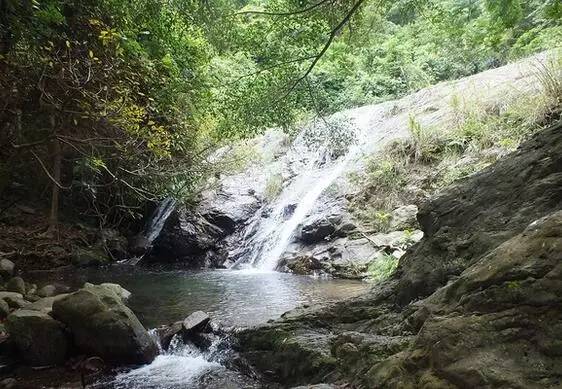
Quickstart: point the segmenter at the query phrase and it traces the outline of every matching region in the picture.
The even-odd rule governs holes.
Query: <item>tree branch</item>
[[[66,190],[70,189],[72,187],[65,187],[60,184],[50,173],[38,155],[32,150],[30,150],[33,156],[37,159],[45,173],[48,177],[55,185],[61,189]]]
[[[280,12],[256,11],[240,11],[235,13],[235,15],[248,14],[254,14],[272,16],[290,16],[297,15],[311,11],[321,6],[326,3],[331,3],[335,0],[321,0],[321,1],[310,6],[306,8],[294,11]]]
[[[345,16],[335,28],[331,31],[328,39],[325,44],[321,50],[314,58],[314,59],[303,75],[293,82],[289,89],[287,91],[281,98],[281,100],[287,97],[297,86],[301,82],[309,75],[322,57],[327,51],[330,46],[337,35],[341,30],[349,21],[353,15],[364,2],[366,0],[358,0]]]

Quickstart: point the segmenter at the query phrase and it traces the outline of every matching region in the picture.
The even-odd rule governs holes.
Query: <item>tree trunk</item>
[[[61,146],[59,140],[55,137],[52,141],[50,148],[51,148],[51,154],[53,158],[53,163],[52,174],[54,181],[52,184],[51,205],[50,215],[49,220],[49,231],[54,231],[57,229],[58,223],[59,199],[60,189],[59,185],[61,181],[61,163],[62,157]],[[51,117],[51,124],[54,129],[54,117]]]

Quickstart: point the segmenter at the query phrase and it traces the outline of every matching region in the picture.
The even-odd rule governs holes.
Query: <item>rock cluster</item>
[[[60,365],[75,353],[100,357],[108,364],[139,364],[152,362],[158,352],[157,345],[133,313],[124,303],[130,293],[116,284],[103,284],[99,285],[85,284],[84,287],[72,293],[59,293],[67,289],[56,285],[47,285],[38,290],[35,285],[29,285],[21,277],[11,277],[6,284],[8,291],[0,292],[0,313],[5,319],[5,332],[8,336],[2,338],[2,342],[12,345],[18,357],[24,362],[32,366],[45,366]],[[13,265],[2,259],[0,266],[8,277],[13,274]],[[1,350],[12,350],[9,346]]]

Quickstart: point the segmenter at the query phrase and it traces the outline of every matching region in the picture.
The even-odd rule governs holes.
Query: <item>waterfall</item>
[[[166,221],[175,208],[176,202],[173,198],[166,198],[160,202],[158,206],[154,211],[151,216],[148,220],[144,230],[143,235],[147,240],[149,245],[158,237]]]
[[[287,248],[293,238],[298,227],[313,209],[318,199],[322,194],[342,173],[349,162],[355,154],[351,149],[345,156],[339,158],[331,169],[320,176],[303,196],[301,200],[297,203],[292,215],[286,222],[279,226],[279,232],[275,238],[276,242],[272,249],[265,254],[264,258],[261,259],[257,267],[263,270],[275,270],[279,260]],[[287,204],[282,204],[284,209]]]
[[[278,160],[273,160],[272,165],[281,166],[281,173],[284,178],[283,188],[276,198],[256,213],[235,242],[236,246],[230,252],[234,261],[232,268],[249,267],[263,271],[276,270],[280,260],[293,241],[298,230],[307,217],[316,213],[325,211],[324,206],[319,200],[333,183],[353,166],[360,152],[364,151],[365,145],[375,143],[380,139],[374,130],[368,135],[368,130],[373,129],[374,121],[381,117],[382,108],[353,109],[331,118],[328,124],[325,119],[303,128],[286,153]],[[259,173],[265,176],[272,173],[266,168]],[[307,136],[321,141],[310,143]],[[334,130],[333,122],[338,123],[339,129]]]
[[[132,258],[126,259],[120,262],[127,264],[136,265],[143,258],[150,249],[153,242],[159,235],[163,228],[166,221],[175,208],[176,200],[172,198],[166,198],[160,202],[149,218],[148,218],[143,231],[137,238],[141,242],[145,252],[142,254]]]

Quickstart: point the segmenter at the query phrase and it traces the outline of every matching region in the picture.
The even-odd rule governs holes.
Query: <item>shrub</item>
[[[381,254],[374,260],[368,265],[367,271],[370,279],[379,282],[388,278],[389,278],[396,269],[398,265],[399,259],[390,254],[385,253]]]

